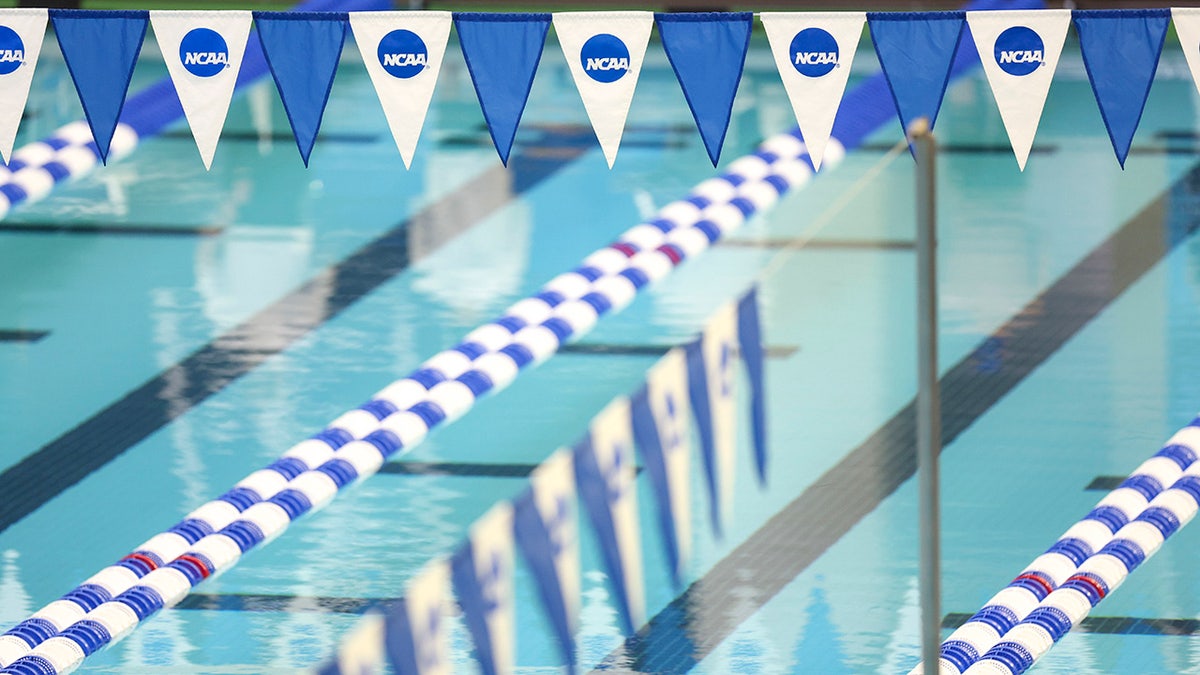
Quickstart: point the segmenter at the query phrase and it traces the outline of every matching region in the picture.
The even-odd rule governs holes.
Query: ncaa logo
[[[1022,26],[1014,26],[1003,31],[996,40],[994,51],[994,57],[998,66],[1005,72],[1014,76],[1024,76],[1033,72],[1044,63],[1044,44],[1039,35],[1030,28]]]
[[[387,73],[398,79],[409,79],[421,73],[428,65],[428,54],[426,45],[418,35],[411,31],[403,29],[390,31],[380,42],[377,53],[380,64]]]
[[[603,83],[610,83],[619,80],[629,71],[630,63],[630,56],[626,45],[618,38],[610,34],[597,34],[586,41],[582,48],[580,57],[585,73],[593,80]]]
[[[798,32],[791,42],[789,50],[790,60],[795,69],[804,76],[812,78],[822,77],[838,66],[839,52],[837,42],[830,33],[820,28],[810,27]]]
[[[188,32],[181,41],[180,48],[180,58],[185,69],[194,76],[205,78],[215,76],[229,66],[229,56],[226,42],[220,34],[208,28],[195,28]]]
[[[15,71],[24,61],[24,45],[18,34],[6,26],[0,26],[0,75],[6,75]]]

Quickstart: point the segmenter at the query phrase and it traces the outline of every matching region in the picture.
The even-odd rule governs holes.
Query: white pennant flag
[[[1200,92],[1200,8],[1171,8],[1172,18],[1179,40],[1196,87]]]
[[[440,558],[429,563],[407,584],[402,605],[403,616],[396,619],[388,630],[392,635],[388,639],[392,666],[401,675],[448,675],[452,672],[447,625],[450,608],[449,597],[450,570],[447,561]]]
[[[224,125],[243,57],[252,19],[250,11],[165,11],[155,10],[150,12],[150,18],[156,38],[206,169],[210,168],[221,131]]]
[[[701,433],[701,442],[710,491],[712,520],[715,527],[729,522],[732,506],[737,438],[736,434],[737,412],[736,406],[737,320],[737,304],[731,302],[717,310],[709,320],[699,341],[691,346],[688,361],[689,396]]]
[[[683,580],[691,554],[690,437],[691,410],[689,405],[686,361],[683,349],[673,348],[648,371],[646,381],[646,404],[654,422],[652,433],[659,442],[655,448],[659,457],[645,459],[659,500],[666,498],[666,517],[670,519],[675,561],[674,575],[677,580]]]
[[[624,12],[561,12],[553,14],[553,23],[563,52],[609,166],[613,166],[640,71],[653,22],[653,12],[628,11]]]
[[[819,168],[848,79],[851,66],[866,18],[863,12],[796,13],[789,12],[777,13],[765,12],[760,15],[779,71],[814,167]]]
[[[377,93],[393,136],[406,168],[410,166],[438,78],[452,21],[452,13],[440,11],[397,11],[393,12],[349,12],[349,21],[363,60]]]
[[[1019,166],[1023,172],[1035,136],[1053,75],[1056,69],[1071,19],[1071,10],[997,11],[967,12],[967,20]]]
[[[619,585],[632,630],[637,631],[645,621],[643,568],[639,519],[638,515],[636,479],[637,475],[629,398],[618,397],[595,417],[590,426],[590,439],[595,466],[603,483],[604,504],[600,505],[607,513],[620,568],[613,580]]]
[[[0,108],[0,155],[8,163],[28,96],[33,75],[40,52],[49,12],[43,8],[0,10],[0,100],[3,104]]]

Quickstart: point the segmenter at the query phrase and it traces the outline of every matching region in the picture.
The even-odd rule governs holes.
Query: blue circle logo
[[[421,73],[428,65],[428,54],[426,45],[418,35],[411,31],[403,29],[396,29],[384,36],[379,45],[377,53],[379,61],[384,70],[394,77],[401,79],[411,78]]]
[[[610,34],[597,34],[586,41],[582,48],[580,57],[585,73],[593,80],[603,83],[610,83],[619,80],[630,70],[630,56],[627,46],[618,38]]]
[[[1024,76],[1033,72],[1044,63],[1044,44],[1039,35],[1030,28],[1022,26],[1014,26],[1003,31],[996,40],[994,51],[994,57],[998,66],[1005,72],[1014,76]]]
[[[207,28],[195,28],[188,32],[181,41],[180,48],[180,58],[185,69],[194,76],[205,78],[215,76],[229,66],[229,55],[227,45],[223,37],[217,32]]]
[[[792,64],[797,71],[806,77],[815,78],[824,76],[838,66],[840,53],[837,42],[830,33],[820,28],[809,27],[796,34],[790,44],[789,53]]]
[[[24,61],[24,45],[18,34],[6,26],[0,26],[0,75],[6,75],[16,71]]]

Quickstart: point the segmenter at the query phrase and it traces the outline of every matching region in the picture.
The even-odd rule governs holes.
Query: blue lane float
[[[411,374],[387,386],[360,407],[344,413],[322,431],[292,447],[272,464],[247,476],[226,493],[189,513],[184,519],[0,636],[0,674],[59,674],[73,671],[91,654],[123,638],[150,616],[181,601],[198,584],[233,567],[246,553],[280,535],[296,518],[324,507],[341,490],[377,472],[383,462],[419,444],[430,431],[463,415],[479,397],[507,388],[521,370],[545,361],[564,343],[585,335],[602,315],[624,309],[639,292],[779,200],[780,195],[807,184],[814,174],[798,129],[766,139],[755,153],[733,161],[722,174],[698,184],[686,198],[665,205],[654,217],[627,230],[616,242],[589,255],[580,266],[551,280],[538,293],[511,306],[502,317],[469,333],[461,343],[430,358]],[[822,163],[835,167],[844,159],[846,148],[856,146],[894,115],[886,82],[877,75],[847,94]],[[114,155],[131,152],[139,137],[137,126],[119,123],[113,141]],[[153,134],[162,129],[179,108],[177,100],[139,123]],[[1037,4],[1027,0],[980,0],[972,8],[1019,8]],[[960,47],[951,75],[959,76],[978,62]],[[240,78],[245,79],[251,66],[249,52]]]
[[[1022,673],[1067,631],[1085,617],[1088,610],[1119,585],[1125,576],[1156,551],[1166,537],[1195,514],[1200,492],[1200,424],[1199,417],[1169,439],[1165,445],[1104,498],[967,621],[941,643],[938,675],[1002,675]],[[924,670],[919,663],[908,675],[920,675]]]

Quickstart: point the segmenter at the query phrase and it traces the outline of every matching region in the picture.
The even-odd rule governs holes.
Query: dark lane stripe
[[[222,130],[220,138],[222,142],[259,142],[265,140],[289,144],[295,144],[295,136],[290,132],[274,132],[262,133],[252,130]],[[384,137],[378,134],[334,132],[318,134],[317,142],[324,144],[332,143],[343,144],[373,144],[381,141]],[[195,141],[192,133],[186,129],[166,132],[157,135],[155,138],[182,141]]]
[[[807,239],[779,237],[775,238],[747,239],[730,239],[723,241],[720,245],[730,247],[759,248],[783,248],[796,247],[807,251],[812,249],[823,250],[859,249],[868,250],[889,250],[912,251],[915,247],[914,242],[907,240],[865,240],[843,239]]]
[[[393,600],[389,599],[274,595],[251,594],[189,594],[174,609],[229,611],[306,613],[325,613],[362,614],[371,609],[384,609]]]
[[[147,236],[181,236],[188,237],[217,235],[225,230],[223,226],[179,226],[144,224],[96,223],[15,222],[0,223],[0,233],[104,235]]]
[[[1102,476],[1096,476],[1084,489],[1088,491],[1111,491],[1119,487],[1122,482],[1126,480],[1127,476],[1113,476],[1106,475]]]
[[[1110,617],[1100,617],[1092,616],[1086,618],[1073,630],[1087,633],[1129,635],[1172,636],[1191,636],[1200,632],[1200,619],[1170,619],[1114,616]],[[961,613],[950,613],[943,618],[942,627],[948,629],[956,629],[968,621],[973,614]]]
[[[34,343],[39,341],[49,335],[49,331],[26,330],[14,329],[0,329],[0,343],[13,342]]]
[[[938,150],[940,154],[991,155],[991,154],[1006,155],[1013,155],[1012,145],[1006,144],[976,143],[938,143]],[[884,153],[891,151],[894,147],[895,143],[868,143],[862,145],[857,149],[869,152]],[[1051,154],[1059,151],[1059,146],[1050,144],[1042,144],[1031,147],[1030,155],[1043,154]]]
[[[564,354],[606,356],[662,356],[675,346],[667,345],[623,343],[591,343],[581,342],[561,346],[557,352]],[[769,358],[789,358],[799,351],[799,347],[792,345],[775,345],[765,347],[765,355]]]
[[[910,403],[773,517],[606,658],[597,670],[675,674],[686,673],[745,621],[916,472],[914,402]],[[1044,362],[1177,245],[1193,234],[1200,222],[1200,165],[1189,171],[941,377],[944,448]]]
[[[557,151],[535,155],[525,150],[514,154],[507,170],[497,165],[391,229],[249,319],[220,336],[0,474],[0,531],[4,530],[105,464],[338,314],[465,229],[500,209],[592,148],[595,139],[591,132],[567,136],[551,128],[542,132],[543,146]]]
[[[379,474],[405,475],[422,475],[468,477],[524,478],[529,476],[538,464],[510,463],[512,464],[453,462],[386,462],[380,467]]]

